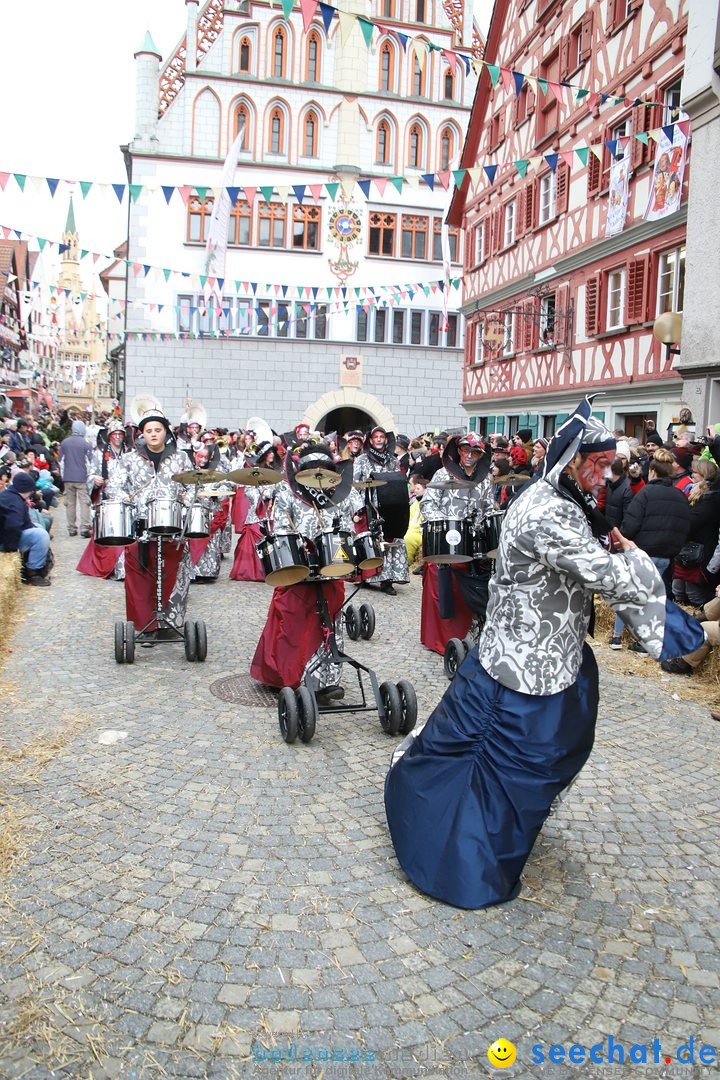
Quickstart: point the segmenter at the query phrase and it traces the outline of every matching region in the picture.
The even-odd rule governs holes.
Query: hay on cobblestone
[[[12,639],[17,614],[18,602],[21,587],[20,572],[21,563],[20,556],[17,552],[0,552],[0,624],[3,628],[0,640],[0,661],[4,659]]]
[[[74,999],[72,992],[59,987],[44,987],[27,973],[28,989],[14,1002],[15,1010],[13,1017],[0,1028],[0,1060],[10,1062],[20,1053],[51,1074],[57,1070],[68,1070],[75,1066],[89,1068],[94,1062],[101,1065],[108,1054],[105,1045],[106,1032],[103,1025],[89,1015],[84,1003]],[[79,1056],[79,1049],[85,1052]]]
[[[627,648],[633,639],[628,630],[624,630],[622,640],[623,650],[610,650],[608,644],[613,630],[615,615],[611,608],[602,601],[596,599],[595,614],[594,644],[597,657],[602,656],[602,663],[615,674],[623,674],[653,679],[683,700],[695,701],[707,705],[720,704],[720,649],[714,649],[691,677],[685,676],[666,675],[657,663],[644,654],[629,652]]]

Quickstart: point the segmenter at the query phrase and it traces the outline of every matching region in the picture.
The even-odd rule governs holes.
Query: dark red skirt
[[[76,567],[77,571],[89,576],[96,576],[102,578],[110,578],[125,547],[121,546],[97,545],[91,537]]]
[[[229,499],[225,499],[212,517],[210,527],[210,533],[208,537],[199,539],[189,539],[188,544],[193,565],[195,567],[205,552],[211,540],[216,533],[224,529],[228,521],[229,507]]]
[[[448,640],[453,637],[462,638],[468,633],[472,620],[472,613],[463,597],[456,579],[456,572],[466,572],[462,566],[453,567],[451,572],[452,590],[455,614],[450,620],[440,618],[438,584],[438,565],[426,562],[423,573],[420,638],[424,646],[442,655]]]
[[[235,532],[239,533],[242,529],[245,523],[250,504],[243,488],[239,488],[235,493],[232,500],[231,518]]]
[[[144,545],[148,554],[147,569],[139,563],[139,545],[135,543],[126,548],[125,576],[126,618],[133,622],[137,631],[142,630],[148,624],[156,609],[156,587],[157,547],[154,543]],[[173,543],[162,543],[163,561],[163,578],[162,601],[164,607],[167,603],[176,582],[178,570],[183,554],[184,545]],[[155,619],[147,629],[157,628],[157,623]]]
[[[263,537],[258,524],[244,525],[239,537],[235,549],[233,564],[229,577],[233,580],[264,581],[265,575],[254,545]]]
[[[305,665],[322,642],[322,626],[316,608],[316,585],[299,584],[275,589],[264,628],[255,651],[250,670],[251,676],[261,683],[280,688],[284,686],[299,687]],[[341,581],[332,580],[321,584],[331,618],[336,618],[344,599],[344,587]]]

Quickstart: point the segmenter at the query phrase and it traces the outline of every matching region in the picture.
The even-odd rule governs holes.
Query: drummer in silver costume
[[[401,471],[395,452],[395,436],[380,426],[376,426],[366,436],[364,452],[354,459],[354,478],[356,482],[370,479],[374,473]],[[404,539],[400,538],[392,542],[386,552],[382,569],[378,575],[372,577],[372,582],[378,582],[382,591],[392,595],[396,594],[392,583],[407,584],[409,580],[409,566]]]
[[[211,524],[211,534],[208,541],[199,541],[198,548],[205,548],[193,566],[193,580],[214,581],[219,575],[223,547],[224,531],[228,516],[228,497],[218,496],[215,492],[226,490],[228,485],[220,483],[203,485],[198,492],[198,501],[208,510]],[[192,457],[195,468],[226,474],[229,470],[228,462],[221,455],[219,450],[213,443],[200,443],[194,446]],[[193,557],[193,547],[191,542],[191,557]]]
[[[151,409],[140,417],[137,425],[139,434],[136,449],[125,455],[107,485],[108,498],[134,501],[139,522],[147,518],[148,501],[153,498],[166,498],[186,503],[186,488],[172,480],[174,474],[191,470],[192,464],[187,454],[178,450],[171,439],[169,422],[159,409]],[[155,609],[155,587],[150,563],[155,557],[153,544],[140,543],[130,547],[127,554],[125,583],[127,616],[139,630],[146,624]],[[193,568],[187,541],[163,543],[164,579],[169,592],[164,609],[167,620],[180,631],[183,626]]]
[[[482,452],[482,442],[475,436],[471,434],[458,440],[450,439],[443,454],[443,467],[435,473],[422,499],[421,508],[423,519],[429,521],[444,519],[466,520],[474,514],[476,523],[480,524],[488,514],[494,511],[493,485],[488,474],[471,486],[474,466]],[[446,465],[446,455],[454,453],[468,479],[468,488],[442,488],[462,476],[458,468],[451,474]],[[476,455],[475,460],[468,469],[463,460],[470,461],[471,454]]]
[[[128,451],[125,442],[125,428],[119,419],[112,419],[107,422],[104,437],[100,433],[98,445],[93,451],[88,466],[87,488],[91,502],[95,505],[109,498],[108,491],[108,484],[120,465],[123,457]],[[83,573],[103,576],[118,580],[125,580],[125,549],[120,547],[119,552],[114,552],[109,549],[100,557],[93,538],[91,536],[86,550],[77,567]],[[98,566],[98,559],[117,558],[112,572],[108,574],[102,565]]]

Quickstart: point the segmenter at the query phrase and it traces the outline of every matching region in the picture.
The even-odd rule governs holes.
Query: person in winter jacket
[[[714,597],[714,581],[709,580],[707,569],[716,547],[720,522],[720,489],[718,485],[718,469],[714,462],[696,461],[691,475],[692,485],[687,494],[691,511],[691,522],[688,541],[702,544],[703,552],[699,565],[687,567],[675,564],[673,580],[673,597],[679,602],[686,601],[700,607]]]
[[[47,577],[48,560],[50,541],[48,533],[44,528],[33,525],[30,515],[29,500],[35,489],[35,480],[25,472],[19,471],[13,478],[11,484],[0,493],[0,550],[8,552],[19,551],[27,555],[24,577],[25,582],[30,585],[48,586],[50,582]]]
[[[604,513],[608,521],[613,528],[617,527],[624,534],[623,524],[626,511],[633,497],[630,482],[625,472],[625,464],[621,458],[616,458],[611,465],[611,479],[607,480]]]

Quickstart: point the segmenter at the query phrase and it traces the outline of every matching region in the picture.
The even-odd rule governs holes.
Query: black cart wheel
[[[114,630],[114,649],[116,662],[120,664],[124,663],[125,657],[124,641],[125,635],[125,623],[121,620],[116,620]]]
[[[466,635],[462,640],[465,647],[465,654],[466,656],[475,644],[475,639],[470,635]]]
[[[188,662],[194,662],[197,658],[197,640],[195,623],[187,620],[184,625],[184,641],[185,655]]]
[[[402,720],[402,709],[400,695],[394,683],[387,681],[380,684],[379,691],[384,709],[385,715],[381,722],[382,729],[389,735],[394,736],[399,733]]]
[[[417,719],[417,699],[415,691],[411,683],[406,680],[400,680],[397,685],[397,689],[400,697],[401,713],[401,720],[399,729],[399,733],[406,736],[415,726]]]
[[[201,620],[195,622],[197,653],[197,661],[204,662],[207,655],[207,631],[205,622]]]
[[[317,715],[317,708],[314,695],[306,686],[302,686],[298,689],[296,698],[298,711],[297,723],[299,736],[303,743],[309,743],[315,735]]]
[[[368,603],[362,603],[359,609],[360,635],[363,639],[368,640],[373,636],[375,629],[375,613],[373,607]]]
[[[462,640],[458,638],[452,638],[446,643],[444,658],[444,672],[448,679],[452,680],[456,673],[466,654],[465,646]]]
[[[278,718],[281,735],[286,743],[290,744],[295,742],[298,734],[298,708],[295,691],[290,687],[283,687],[280,692],[278,700]]]
[[[126,663],[130,664],[134,663],[135,655],[135,627],[132,621],[125,622],[124,632],[125,654],[125,659]]]
[[[350,639],[354,641],[358,639],[361,631],[360,618],[358,610],[355,605],[349,604],[346,610],[345,617],[345,625],[347,634]]]

